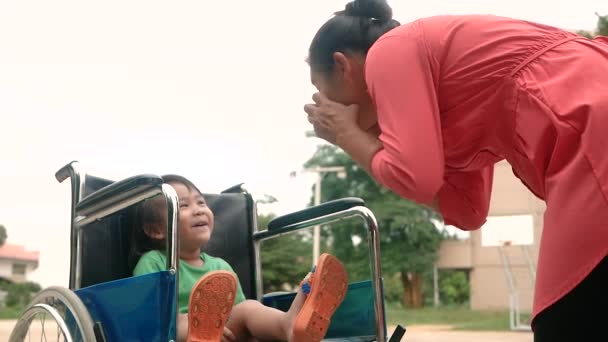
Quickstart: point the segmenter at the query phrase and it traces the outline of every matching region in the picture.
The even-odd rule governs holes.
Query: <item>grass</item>
[[[16,319],[20,316],[23,309],[24,308],[18,308],[5,306],[0,308],[0,320],[7,319]]]
[[[455,330],[497,331],[509,331],[509,315],[508,311],[473,311],[466,307],[444,307],[436,308],[432,307],[417,309],[405,309],[397,304],[387,304],[386,311],[388,323],[392,325],[403,324],[406,326],[413,325],[449,325]],[[522,321],[526,321],[527,317],[522,317]]]
[[[405,309],[399,304],[387,303],[386,310],[388,325],[394,325],[401,324],[406,326],[417,325],[449,325],[455,330],[494,331],[509,331],[509,320],[508,311],[475,311],[471,310],[467,307],[452,307],[448,306],[439,308],[429,307],[418,309]],[[17,319],[21,313],[22,308],[4,307],[0,311],[0,319]],[[529,316],[523,316],[521,321],[525,321]]]

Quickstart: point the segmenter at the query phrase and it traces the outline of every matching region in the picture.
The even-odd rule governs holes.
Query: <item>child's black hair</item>
[[[149,236],[144,229],[146,225],[150,226],[154,226],[165,231],[167,226],[167,215],[163,213],[168,213],[166,201],[163,196],[160,195],[146,200],[135,207],[136,215],[135,225],[132,230],[131,249],[129,264],[132,270],[135,267],[140,257],[147,252],[153,250],[158,250],[165,253],[165,239],[155,239]],[[170,174],[161,177],[165,183],[177,183],[182,184],[187,187],[190,191],[196,191],[202,195],[201,191],[189,180],[182,176]]]

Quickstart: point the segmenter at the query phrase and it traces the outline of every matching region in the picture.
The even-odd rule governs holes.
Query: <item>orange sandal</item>
[[[348,285],[348,278],[343,264],[335,257],[329,254],[324,253],[319,258],[317,265],[313,269],[311,274],[304,279],[301,285],[302,290],[307,296],[303,305],[294,322],[292,336],[292,342],[315,342],[320,341],[325,337],[332,316],[344,299]]]
[[[208,273],[200,279],[194,285],[189,299],[188,328],[187,342],[219,342],[223,334],[224,326],[228,319],[235,301],[237,286],[237,280],[233,273],[226,271],[214,271]]]

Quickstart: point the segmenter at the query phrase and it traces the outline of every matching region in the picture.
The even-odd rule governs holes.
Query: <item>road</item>
[[[407,328],[407,331],[402,340],[404,342],[486,342],[490,341],[495,342],[533,342],[533,335],[529,332],[491,332],[469,331],[456,331],[452,330],[447,326],[412,326]]]
[[[488,332],[466,331],[455,331],[451,330],[446,326],[412,326],[408,328],[402,342],[485,342],[489,341],[496,342],[533,342],[533,337],[531,333],[519,332]],[[15,320],[0,320],[0,341],[8,341],[10,334],[15,323]],[[389,327],[389,333],[393,330]],[[47,334],[47,336],[52,336],[52,334]],[[37,337],[31,336],[35,339]]]

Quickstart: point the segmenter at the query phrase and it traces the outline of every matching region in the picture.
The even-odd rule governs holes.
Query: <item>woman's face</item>
[[[360,127],[366,130],[376,124],[376,112],[371,98],[367,90],[364,74],[364,57],[356,55],[346,55],[337,51],[334,55],[334,66],[333,70],[328,72],[315,70],[311,67],[311,82],[317,89],[321,93],[326,96],[329,100],[346,105],[357,104],[359,107],[359,123]]]

